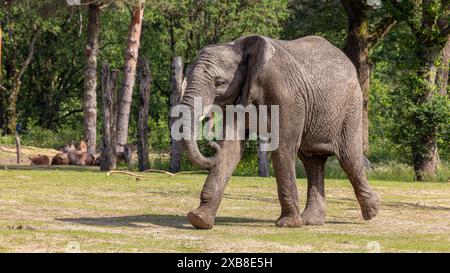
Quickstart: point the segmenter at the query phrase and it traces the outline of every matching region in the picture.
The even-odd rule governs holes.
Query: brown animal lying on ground
[[[48,156],[44,155],[42,155],[38,154],[38,155],[33,157],[29,157],[29,158],[31,161],[31,165],[35,166],[40,165],[50,165],[50,160]]]
[[[63,146],[60,150],[62,153],[66,153],[66,154],[71,151],[75,151],[76,149],[75,144],[74,146],[73,141],[71,144],[67,144]]]
[[[53,158],[51,162],[51,165],[69,165],[70,161],[69,162],[68,154],[66,153],[57,153]]]
[[[81,140],[78,146],[78,151],[85,152],[87,152],[87,145],[85,141],[83,140]]]
[[[73,151],[68,153],[69,164],[72,165],[90,166],[94,166],[95,164],[95,157],[92,155],[86,152],[78,151]]]
[[[91,166],[95,166],[95,157],[87,152],[87,146],[85,141],[81,140],[77,150],[73,143],[67,144],[61,149],[62,153],[57,153],[52,160],[52,165],[70,165]]]

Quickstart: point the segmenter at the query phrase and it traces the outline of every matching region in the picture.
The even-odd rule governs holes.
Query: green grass
[[[182,175],[170,177],[160,174],[145,174],[145,179],[137,180],[133,177],[119,174],[110,176],[95,170],[0,170],[0,252],[60,252],[71,251],[79,245],[82,252],[331,252],[367,252],[379,245],[382,252],[450,252],[450,188],[448,183],[422,183],[387,181],[370,181],[382,197],[382,208],[379,215],[372,221],[363,221],[349,182],[345,180],[326,180],[328,209],[327,222],[324,226],[308,226],[296,229],[279,229],[273,224],[280,212],[274,178],[233,177],[229,184],[213,230],[201,231],[193,229],[185,218],[186,213],[198,205],[200,192],[205,179],[205,175]],[[298,184],[302,208],[305,201],[306,180],[299,179]]]

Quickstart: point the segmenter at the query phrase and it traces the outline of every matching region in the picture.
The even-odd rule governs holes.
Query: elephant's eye
[[[217,88],[224,85],[226,82],[223,80],[216,80],[215,83],[215,87]]]

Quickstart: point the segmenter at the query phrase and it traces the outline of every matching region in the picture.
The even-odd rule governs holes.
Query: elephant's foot
[[[209,211],[200,207],[200,208],[197,209],[188,213],[187,217],[189,221],[192,225],[193,226],[198,229],[212,229],[214,225],[214,218]]]
[[[292,215],[288,216],[281,216],[276,222],[276,226],[282,228],[295,228],[303,226],[303,222],[301,218],[297,215]]]
[[[359,203],[361,207],[362,217],[363,215],[364,220],[369,220],[375,217],[378,213],[380,205],[379,196],[377,193],[373,192],[368,196],[366,197],[361,195],[358,199]]]
[[[305,225],[324,225],[325,223],[325,214],[326,214],[324,209],[318,208],[314,206],[311,205],[306,207],[304,211],[302,212],[301,217],[302,220]]]

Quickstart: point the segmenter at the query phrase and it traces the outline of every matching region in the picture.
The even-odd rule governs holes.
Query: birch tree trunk
[[[100,171],[109,171],[116,168],[116,147],[117,143],[116,126],[116,116],[117,104],[116,100],[117,92],[117,83],[119,71],[115,70],[111,71],[109,65],[105,64],[103,67],[102,78],[102,91],[103,113],[104,122],[103,120],[102,141],[102,148],[100,158]]]
[[[169,116],[173,107],[180,103],[183,95],[183,63],[181,57],[174,57],[172,64],[172,77],[171,84],[170,105],[170,109]],[[181,142],[173,139],[171,135],[170,163],[169,168],[170,172],[175,173],[180,171],[182,148]],[[169,131],[176,120],[176,118],[169,117]]]
[[[89,153],[94,154],[96,153],[96,141],[97,119],[97,95],[96,91],[97,85],[97,59],[99,43],[98,38],[99,38],[100,20],[100,7],[96,4],[89,4],[88,7],[87,43],[85,51],[85,85],[83,105],[84,115],[84,138],[87,144]]]
[[[151,89],[152,82],[152,78],[150,69],[149,64],[147,60],[140,59],[139,69],[140,89],[139,109],[138,122],[137,143],[138,163],[139,167],[139,171],[144,171],[150,169],[150,164],[148,154],[148,137],[149,129],[148,125],[149,113],[149,101]]]
[[[119,146],[124,146],[127,142],[130,111],[134,86],[135,84],[136,70],[142,25],[144,6],[142,3],[132,8],[131,19],[128,32],[128,40],[125,54],[124,73],[124,79],[118,107],[117,128],[117,139]]]

